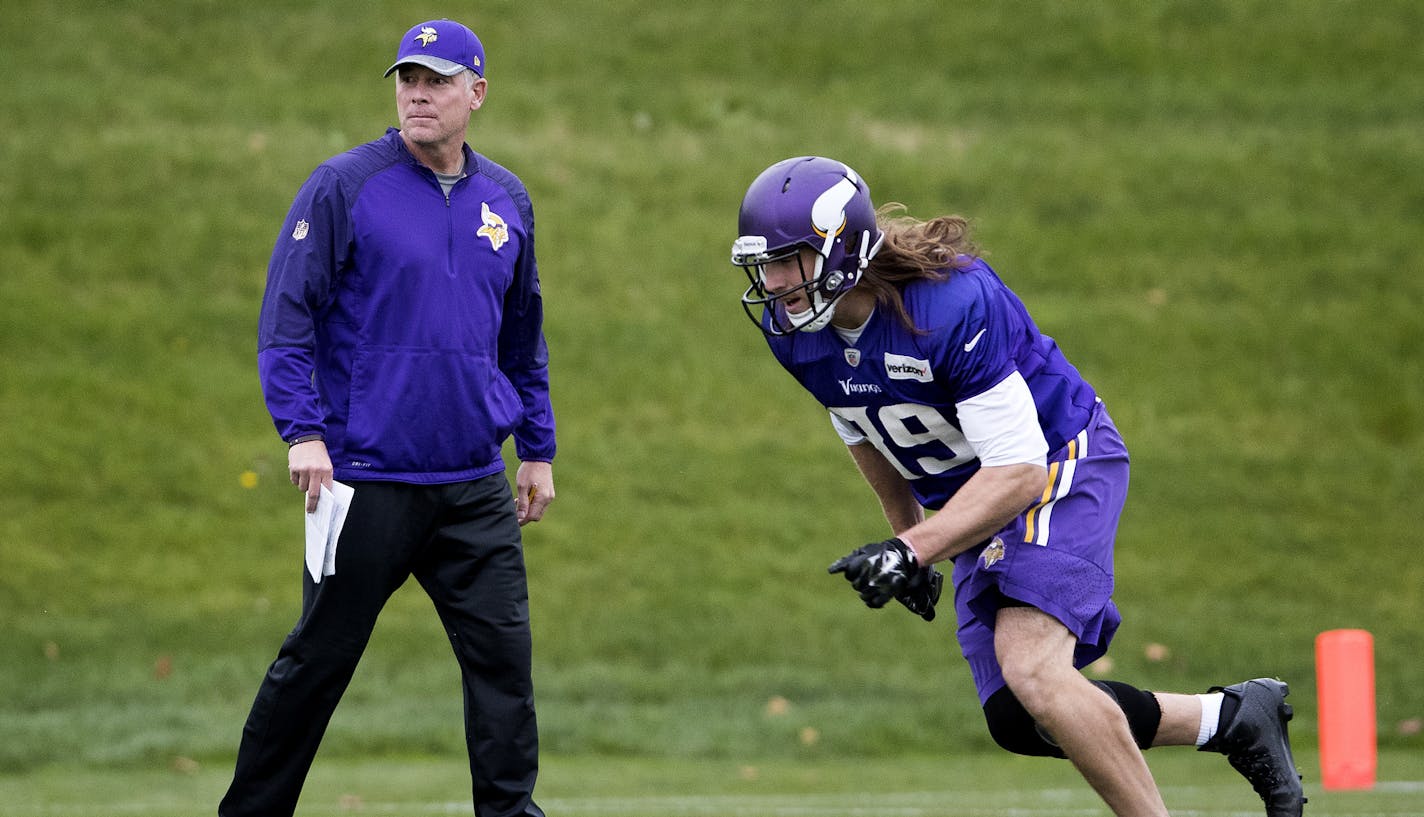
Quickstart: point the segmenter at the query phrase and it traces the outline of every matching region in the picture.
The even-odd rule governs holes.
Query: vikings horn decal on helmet
[[[747,315],[767,334],[780,336],[799,331],[815,332],[829,325],[838,299],[855,286],[883,240],[866,184],[846,164],[827,158],[807,156],[780,161],[763,171],[750,185],[739,212],[739,237],[732,246],[732,263],[743,268],[751,282],[741,299]],[[775,293],[767,290],[764,264],[796,256],[803,246],[815,252],[814,269],[801,269],[802,284]],[[800,312],[789,312],[783,299],[803,292],[811,304]]]

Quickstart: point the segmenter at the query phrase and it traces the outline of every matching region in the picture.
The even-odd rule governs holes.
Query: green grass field
[[[1050,760],[981,754],[792,761],[683,760],[651,757],[549,756],[544,759],[539,802],[547,813],[575,817],[852,817],[872,815],[903,817],[1108,817],[1109,813],[1067,764]],[[76,777],[72,770],[42,770],[23,779],[0,778],[0,815],[7,817],[176,817],[209,812],[228,782],[227,770],[187,769],[180,771],[152,770],[90,771]],[[298,814],[410,817],[469,813],[467,767],[459,760],[381,758],[323,761],[312,771]],[[1260,813],[1259,802],[1244,781],[1222,761],[1209,762],[1189,751],[1150,753],[1155,776],[1173,813],[1203,817],[1246,817]],[[1311,792],[1307,812],[1314,817],[1418,817],[1424,789],[1416,764],[1399,751],[1382,756],[1379,782],[1369,791]]]
[[[1101,814],[1065,765],[1026,764],[991,751],[949,623],[866,609],[823,567],[850,548],[883,535],[883,519],[819,409],[776,366],[736,301],[745,281],[726,261],[744,186],[771,161],[808,152],[838,156],[862,172],[878,200],[970,216],[990,260],[1106,399],[1134,454],[1134,484],[1119,538],[1117,602],[1127,617],[1104,672],[1149,688],[1191,691],[1267,673],[1289,680],[1308,787],[1317,779],[1313,639],[1321,630],[1354,626],[1374,632],[1383,789],[1366,795],[1310,793],[1317,814],[1423,814],[1424,569],[1416,494],[1424,479],[1424,51],[1424,7],[1404,0],[1126,0],[1112,4],[888,2],[482,3],[8,2],[0,16],[0,441],[0,815],[211,814],[227,777],[249,701],[299,607],[300,510],[256,383],[255,328],[268,254],[293,192],[318,162],[394,124],[393,90],[381,79],[402,30],[444,14],[472,24],[488,47],[490,92],[470,141],[524,178],[534,199],[560,444],[557,505],[527,534],[541,734],[549,760],[540,793],[565,814]],[[395,596],[325,740],[303,813],[463,813],[458,675],[428,601],[411,586]],[[1163,783],[1190,815],[1256,814],[1250,789],[1188,754],[1163,759]],[[903,798],[877,812],[876,792]]]

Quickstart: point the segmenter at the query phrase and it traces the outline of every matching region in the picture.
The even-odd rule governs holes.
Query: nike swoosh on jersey
[[[977,345],[978,342],[985,332],[987,328],[981,328],[977,334],[968,342],[964,344],[964,352],[972,352]]]

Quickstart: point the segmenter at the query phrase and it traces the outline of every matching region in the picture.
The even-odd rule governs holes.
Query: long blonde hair
[[[887,308],[912,332],[921,333],[906,310],[903,299],[903,287],[915,279],[945,280],[957,269],[969,263],[965,257],[978,255],[978,248],[969,237],[969,222],[959,215],[944,215],[924,221],[905,215],[896,215],[907,209],[901,203],[887,203],[876,210],[877,223],[885,236],[881,247],[869,264],[859,285],[874,293],[877,303]]]

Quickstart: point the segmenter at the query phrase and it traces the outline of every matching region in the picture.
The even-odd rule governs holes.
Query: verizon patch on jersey
[[[921,359],[890,353],[885,353],[884,358],[885,367],[888,377],[892,379],[913,380],[926,383],[932,382],[933,378],[928,360]]]

